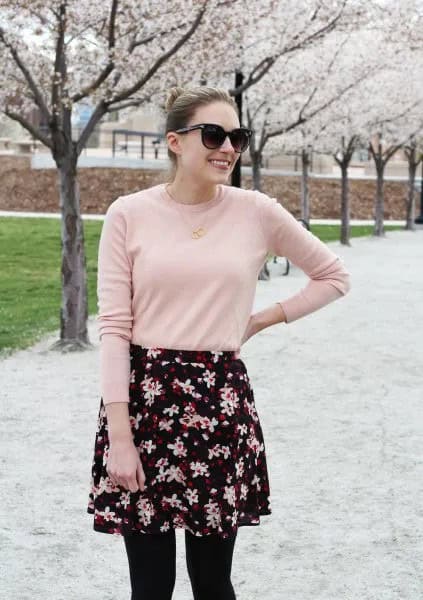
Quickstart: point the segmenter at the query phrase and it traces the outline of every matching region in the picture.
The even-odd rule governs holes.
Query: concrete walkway
[[[241,355],[249,370],[265,438],[271,483],[272,515],[263,517],[261,526],[240,528],[234,556],[233,581],[239,600],[420,600],[423,596],[423,438],[422,434],[423,294],[423,231],[388,233],[384,239],[356,238],[350,248],[329,244],[342,257],[352,276],[352,289],[346,297],[292,324],[279,324],[261,332],[243,344]],[[122,539],[92,531],[92,516],[85,513],[98,405],[98,342],[95,321],[89,320],[93,350],[82,354],[57,355],[45,352],[54,335],[32,348],[15,354],[0,362],[0,375],[2,380],[0,435],[2,450],[0,540],[0,597],[9,600],[129,600],[129,580]],[[255,311],[290,295],[306,282],[305,275],[294,266],[289,276],[258,282]],[[183,530],[177,530],[177,581],[173,600],[192,599],[185,564]]]

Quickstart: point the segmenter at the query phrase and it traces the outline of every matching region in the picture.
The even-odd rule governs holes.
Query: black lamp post
[[[421,184],[420,205],[420,216],[416,217],[414,222],[417,224],[423,224],[423,159],[422,161],[422,165]]]
[[[235,165],[232,175],[231,182],[232,186],[237,187],[241,187],[241,154],[238,160]],[[242,92],[235,96],[235,101],[237,105],[240,123],[242,126]],[[240,70],[235,70],[235,89],[242,85],[244,77]]]

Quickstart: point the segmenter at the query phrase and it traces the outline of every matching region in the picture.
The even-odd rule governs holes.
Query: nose
[[[234,152],[235,152],[229,137],[227,134],[223,143],[219,148],[219,150]]]

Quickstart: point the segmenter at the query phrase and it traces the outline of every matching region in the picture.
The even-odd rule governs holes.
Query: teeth
[[[219,165],[228,166],[229,164],[229,162],[227,161],[214,160],[210,160],[211,163]]]

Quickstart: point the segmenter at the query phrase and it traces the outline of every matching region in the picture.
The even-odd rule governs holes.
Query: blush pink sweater
[[[288,324],[318,309],[346,294],[350,287],[349,275],[341,259],[314,235],[305,229],[276,199],[259,192],[218,185],[216,195],[207,202],[193,205],[177,203],[167,194],[165,183],[115,199],[107,210],[100,238],[98,260],[98,318],[100,345],[100,389],[104,404],[129,401],[130,360],[129,344],[178,349],[235,350],[239,355],[241,341],[251,314],[259,272],[268,253],[286,257],[306,273],[310,279],[299,292],[285,299],[274,299],[283,306]],[[203,225],[207,233],[199,239],[192,239],[191,231]]]

